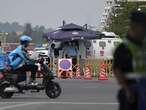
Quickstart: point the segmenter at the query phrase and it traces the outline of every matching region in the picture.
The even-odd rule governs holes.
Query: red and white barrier
[[[92,78],[92,74],[91,71],[92,73],[91,68],[89,65],[86,65],[84,69],[84,79],[87,80],[91,80]]]
[[[80,65],[77,65],[76,70],[76,77],[77,79],[81,79],[81,76]]]
[[[104,61],[101,61],[99,67],[100,65],[98,76],[98,80],[108,80],[108,77],[107,77],[105,69],[106,69],[106,65],[105,65]]]

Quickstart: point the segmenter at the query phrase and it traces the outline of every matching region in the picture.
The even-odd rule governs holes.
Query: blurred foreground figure
[[[118,100],[120,104],[119,110],[146,110],[146,13],[144,13],[139,11],[135,11],[131,13],[130,20],[130,25],[128,33],[124,41],[119,45],[115,51],[114,55],[114,59],[113,68],[115,76],[121,87],[118,94]]]

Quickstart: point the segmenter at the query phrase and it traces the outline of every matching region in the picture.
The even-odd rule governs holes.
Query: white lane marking
[[[27,102],[22,101],[24,102],[0,102],[0,104],[21,104],[25,103],[26,105],[26,103],[37,104],[37,103],[44,104],[46,103],[51,104],[81,104],[85,105],[83,104],[92,105],[97,105],[95,104],[102,105],[115,105],[119,103],[113,102],[54,102],[40,101],[41,102],[38,101],[34,102],[36,101],[32,102],[28,101],[30,102],[27,101]]]
[[[117,103],[104,103],[100,102],[102,103],[94,102],[47,102],[49,103],[45,102],[48,104],[55,104],[68,105],[117,105]]]
[[[90,89],[95,89],[99,87],[96,86],[92,87],[92,86],[88,87],[83,87],[81,88]]]
[[[15,108],[25,106],[32,105],[32,103],[27,103],[23,104],[13,105],[2,107],[1,106],[0,110],[3,110]]]
[[[60,105],[117,105],[118,103],[111,102],[107,103],[102,102],[104,103],[100,102],[102,103],[98,102],[100,103],[94,102],[0,102],[0,104],[15,104],[17,105],[12,105],[8,106],[0,107],[0,110],[4,110],[9,109],[20,107],[32,105],[43,104],[54,104],[57,105],[55,104]]]

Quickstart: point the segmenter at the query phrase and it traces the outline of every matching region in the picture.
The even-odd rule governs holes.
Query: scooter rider
[[[31,80],[30,82],[34,84],[35,84],[35,75],[38,68],[35,64],[31,62],[31,60],[28,55],[27,51],[27,47],[29,46],[30,41],[32,41],[31,37],[30,37],[26,35],[22,35],[20,38],[20,45],[8,55],[9,59],[10,64],[9,62],[9,64],[12,72],[13,73],[18,75],[18,79],[17,82],[21,82],[26,80],[26,72],[30,71],[31,73]]]

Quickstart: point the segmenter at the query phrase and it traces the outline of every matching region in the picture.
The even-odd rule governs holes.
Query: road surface
[[[43,91],[39,93],[32,93],[28,92],[25,94],[17,94],[12,97],[12,99],[0,99],[0,110],[46,110],[117,110],[118,106],[116,98],[116,93],[118,89],[118,87],[115,80],[101,81],[95,80],[97,79],[87,81],[87,80],[67,79],[65,80],[57,80],[55,81],[59,82],[62,87],[62,93],[60,97],[56,99],[50,99],[45,95],[44,91]]]

